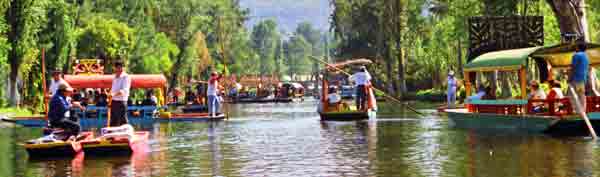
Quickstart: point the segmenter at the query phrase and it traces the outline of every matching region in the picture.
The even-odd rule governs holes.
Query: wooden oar
[[[385,92],[373,86],[371,86],[374,90],[378,91],[384,94],[384,96],[399,104],[403,105],[409,109],[410,110],[420,115],[424,115],[424,114],[420,112],[399,100],[389,95]],[[341,69],[330,64],[329,63],[322,60],[313,56],[311,56],[309,57],[315,59],[315,60],[327,65],[332,68],[336,69],[336,70],[341,72],[348,76],[351,76],[351,74]]]
[[[113,96],[109,96],[109,100],[107,106],[107,127],[110,127],[111,113],[112,97]]]
[[[570,85],[568,90],[572,96],[574,104],[576,108],[576,110],[584,120],[590,133],[591,134],[593,139],[597,139],[597,136],[593,127],[590,122],[588,117],[579,101],[579,99],[580,99],[575,91],[571,85]],[[584,97],[583,99],[585,99]]]

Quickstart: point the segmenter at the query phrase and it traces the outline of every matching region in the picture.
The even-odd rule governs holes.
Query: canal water
[[[41,135],[40,128],[0,128],[0,176],[101,176],[243,176],[404,176],[492,177],[537,176],[600,176],[600,148],[597,142],[584,138],[556,138],[543,135],[523,135],[500,132],[477,132],[450,128],[446,117],[431,114],[427,116],[405,114],[387,114],[375,120],[359,122],[321,122],[315,111],[316,100],[309,100],[300,103],[252,104],[232,105],[226,109],[231,113],[230,119],[222,122],[189,123],[159,123],[137,127],[151,132],[148,152],[124,156],[79,157],[64,159],[31,159],[18,143]],[[434,110],[421,110],[432,114]]]

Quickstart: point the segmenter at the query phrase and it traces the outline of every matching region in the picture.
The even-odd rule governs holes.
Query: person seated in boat
[[[529,100],[544,100],[546,99],[546,95],[542,88],[540,86],[538,82],[534,80],[533,79],[530,83],[530,93],[528,97]],[[535,102],[531,105],[533,106],[533,112],[541,112],[544,105],[544,103],[542,102]]]
[[[141,105],[144,106],[155,106],[157,105],[157,101],[153,99],[153,97],[155,98],[153,93],[152,91],[148,91],[146,94],[145,99],[143,100]]]
[[[77,136],[80,132],[80,126],[77,122],[77,120],[71,120],[70,109],[74,108],[78,108],[85,111],[84,107],[76,103],[72,104],[67,101],[67,97],[71,96],[73,93],[73,88],[65,84],[61,84],[57,91],[52,98],[49,105],[49,110],[48,114],[49,122],[50,127],[57,128],[61,128],[63,129],[72,136]]]
[[[337,88],[335,87],[330,87],[328,91],[328,100],[329,104],[337,104],[341,102],[341,98],[337,91]]]
[[[483,100],[495,100],[496,98],[495,89],[493,87],[489,86],[484,89],[485,90],[485,94],[480,98]]]
[[[196,101],[196,95],[190,90],[188,90],[185,95],[186,104],[193,104],[194,102],[195,99]]]
[[[553,81],[549,81],[551,88],[546,98],[548,100],[556,100],[564,98],[563,91],[562,93],[560,81],[555,80],[551,80]],[[559,111],[563,107],[562,103],[558,102],[559,103],[555,103],[555,111]]]
[[[486,90],[484,85],[480,85],[478,88],[478,90],[476,94],[471,96],[467,97],[467,101],[477,100],[481,100],[483,96],[487,95],[486,94]]]
[[[546,98],[547,99],[560,99],[564,98],[564,95],[561,89],[561,85],[560,81],[554,80],[550,81],[549,81],[551,88]]]
[[[98,97],[97,98],[96,102],[96,106],[100,107],[104,107],[108,105],[108,95],[105,89],[103,89],[100,93]]]

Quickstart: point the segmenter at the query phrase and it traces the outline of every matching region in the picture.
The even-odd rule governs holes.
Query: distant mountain
[[[250,30],[258,21],[271,18],[276,20],[281,30],[285,31],[287,33],[293,32],[298,24],[305,21],[311,22],[314,27],[322,31],[325,31],[329,30],[329,17],[333,10],[329,3],[329,0],[240,0],[241,6],[250,10],[250,20],[245,24]]]

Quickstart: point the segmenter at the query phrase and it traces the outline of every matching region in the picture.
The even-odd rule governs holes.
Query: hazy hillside
[[[250,28],[258,21],[269,18],[275,19],[283,30],[287,32],[293,32],[299,22],[310,21],[314,26],[322,31],[329,30],[329,16],[332,10],[328,0],[240,0],[241,6],[250,9],[250,20],[246,25]]]

